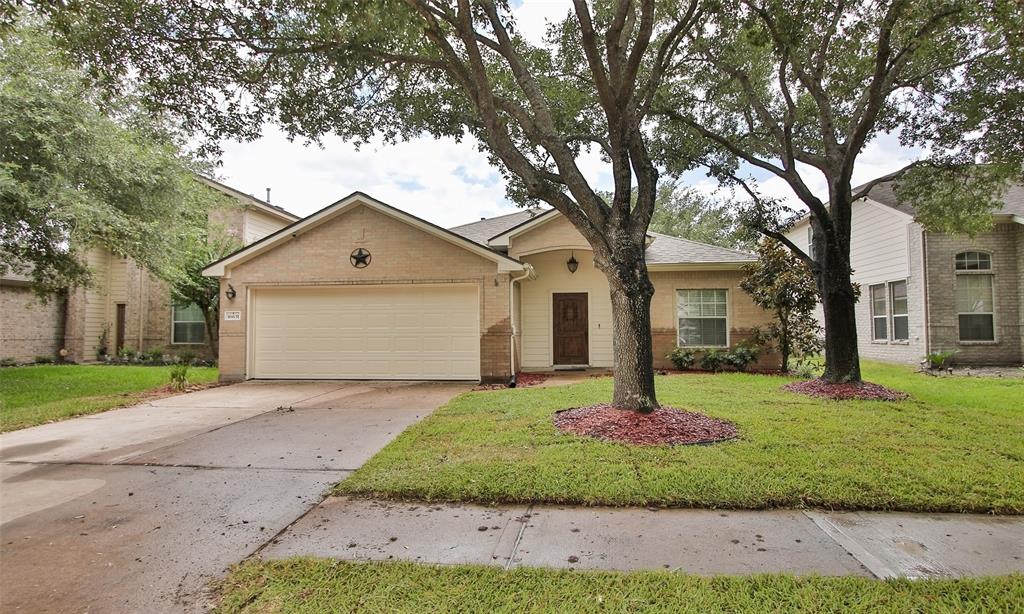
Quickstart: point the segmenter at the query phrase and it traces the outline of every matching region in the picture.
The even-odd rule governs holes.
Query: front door
[[[588,295],[584,293],[554,293],[553,298],[553,360],[555,365],[589,365],[588,336]]]

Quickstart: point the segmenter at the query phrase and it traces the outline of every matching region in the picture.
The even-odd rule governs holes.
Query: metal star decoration
[[[360,247],[353,251],[350,255],[350,263],[356,268],[366,268],[370,263],[372,258],[370,252],[364,248]]]

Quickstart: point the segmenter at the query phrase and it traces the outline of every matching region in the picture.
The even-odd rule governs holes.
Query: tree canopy
[[[749,249],[754,245],[741,225],[736,204],[731,202],[705,195],[694,189],[680,186],[678,182],[663,182],[658,188],[654,211],[651,222],[650,229],[656,232],[709,244],[736,249]]]
[[[140,114],[130,101],[105,99],[68,60],[39,27],[29,24],[4,32],[0,49],[0,274],[10,271],[31,276],[34,288],[42,295],[89,281],[89,271],[81,257],[84,250],[98,245],[134,260],[161,277],[172,278],[177,273],[176,247],[205,223],[212,193],[193,179],[199,165],[183,155],[163,124]]]

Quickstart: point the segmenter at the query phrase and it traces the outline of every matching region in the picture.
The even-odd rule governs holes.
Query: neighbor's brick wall
[[[1022,360],[1022,295],[1021,290],[1024,253],[1021,243],[1022,235],[1019,224],[1003,223],[995,226],[991,232],[982,234],[973,239],[963,236],[929,233],[926,238],[926,249],[929,273],[928,298],[931,316],[929,329],[930,345],[933,350],[959,349],[955,361],[962,365],[997,365],[1020,364]],[[954,258],[957,253],[971,250],[991,252],[993,265],[996,337],[996,343],[963,343],[959,341],[956,303]]]
[[[732,346],[750,340],[752,327],[771,323],[771,315],[756,305],[738,285],[745,275],[740,270],[693,270],[689,271],[652,271],[650,275],[655,291],[651,307],[654,362],[656,368],[673,368],[672,362],[666,356],[677,344],[676,289],[728,289],[728,315],[729,341]],[[761,355],[755,367],[765,369],[775,369],[779,367],[779,356],[775,353]]]
[[[43,304],[30,287],[22,285],[11,285],[0,281],[0,359],[11,359],[21,362],[31,362],[38,356],[56,357],[62,346],[63,334],[63,297],[55,295],[50,296],[48,301]]]
[[[496,263],[374,210],[360,206],[343,213],[307,232],[230,270],[228,279],[221,281],[222,296],[229,282],[235,289],[238,297],[233,301],[221,300],[220,345],[220,376],[223,381],[236,381],[245,378],[247,296],[250,288],[263,286],[446,283],[474,283],[480,286],[481,316],[481,377],[486,380],[504,380],[510,376],[509,359],[510,350],[509,293],[508,274],[498,274]],[[350,252],[362,246],[372,253],[371,265],[359,270],[349,264]],[[237,310],[242,312],[240,321],[223,322],[223,310]]]

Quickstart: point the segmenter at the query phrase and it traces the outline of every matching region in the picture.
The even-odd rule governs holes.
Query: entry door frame
[[[115,356],[119,355],[125,344],[126,340],[126,303],[115,303]],[[139,351],[143,350],[140,346]]]
[[[590,342],[589,317],[590,309],[590,293],[586,291],[575,291],[563,292],[551,291],[550,307],[552,316],[550,331],[551,337],[551,361],[552,367],[582,367],[589,366],[591,353]],[[584,346],[586,354],[582,362],[558,362],[559,354],[557,348],[558,338],[555,333],[556,325],[556,319],[555,302],[559,296],[574,296],[581,297],[586,324],[584,330],[585,341]]]

